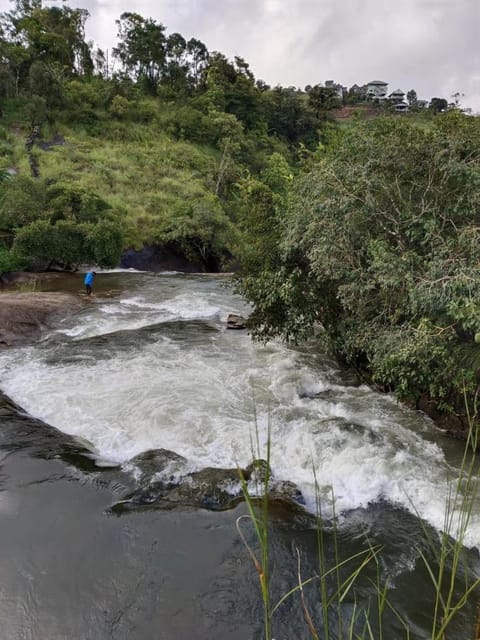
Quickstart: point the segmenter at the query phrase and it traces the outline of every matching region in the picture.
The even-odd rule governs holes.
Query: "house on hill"
[[[389,94],[388,98],[391,102],[393,104],[397,104],[405,102],[405,93],[400,89],[398,89]]]
[[[388,83],[379,80],[375,80],[367,83],[366,97],[372,101],[381,102],[385,100],[387,96]]]
[[[390,93],[388,97],[388,101],[392,108],[394,112],[399,113],[404,113],[409,111],[409,104],[405,100],[405,92],[400,89],[398,89]]]

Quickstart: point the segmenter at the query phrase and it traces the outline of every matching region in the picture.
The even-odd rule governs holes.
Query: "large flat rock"
[[[60,319],[67,316],[81,308],[83,303],[80,297],[72,294],[60,292],[26,292],[24,293],[0,293],[0,346],[10,346],[27,342],[37,338],[43,330],[53,327]]]

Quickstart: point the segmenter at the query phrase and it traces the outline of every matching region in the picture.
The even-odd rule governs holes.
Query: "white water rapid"
[[[349,385],[341,371],[321,354],[291,349],[281,344],[255,345],[245,331],[227,331],[225,323],[228,312],[247,313],[244,303],[234,295],[224,279],[199,276],[110,273],[96,276],[101,286],[85,309],[33,346],[3,351],[0,355],[0,388],[26,411],[65,432],[89,442],[100,463],[115,462],[128,466],[130,458],[148,449],[167,448],[187,458],[189,471],[208,467],[233,467],[250,463],[258,426],[261,454],[265,457],[268,423],[271,429],[271,464],[275,479],[293,481],[302,491],[308,509],[315,510],[314,472],[326,505],[333,487],[337,513],[385,500],[419,514],[437,528],[442,528],[454,461],[446,459],[441,437],[427,418],[398,405],[391,396],[377,394],[365,386]],[[480,517],[474,513],[466,542],[480,547]]]

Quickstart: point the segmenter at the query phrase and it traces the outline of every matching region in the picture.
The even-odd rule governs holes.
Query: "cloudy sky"
[[[68,6],[88,8],[87,36],[102,48],[112,48],[116,41],[116,20],[123,11],[133,11],[161,22],[167,27],[167,33],[178,31],[186,38],[195,37],[203,41],[210,51],[220,51],[230,58],[237,55],[246,59],[256,77],[272,85],[296,86],[301,88],[331,79],[344,85],[364,84],[373,79],[389,82],[389,91],[416,89],[419,98],[446,97],[450,102],[452,94],[460,91],[462,105],[480,113],[480,0],[135,0],[69,0]],[[0,0],[0,9],[5,10],[11,6],[7,0]]]

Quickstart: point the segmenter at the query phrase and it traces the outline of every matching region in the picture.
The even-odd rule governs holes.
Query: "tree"
[[[85,23],[89,13],[83,9],[71,9],[67,7],[43,7],[41,1],[24,1],[16,1],[14,10],[0,15],[0,54],[4,72],[3,79],[4,92],[7,96],[18,95],[24,88],[31,96],[35,95],[45,99],[47,106],[57,108],[62,106],[63,83],[74,76],[91,76],[93,69],[90,46],[85,39]]]
[[[0,229],[9,233],[13,233],[13,229],[17,227],[24,226],[44,216],[45,207],[47,199],[45,185],[41,182],[21,175],[5,180],[2,184],[2,197],[0,203]]]
[[[88,233],[88,228],[70,221],[63,220],[53,225],[45,220],[39,220],[18,230],[15,239],[14,249],[17,254],[26,258],[46,261],[50,264],[57,263],[65,267],[74,269],[83,261],[91,261],[92,255],[87,241]]]
[[[412,89],[407,92],[407,100],[410,106],[414,106],[416,105],[418,100],[416,90]]]
[[[165,71],[166,59],[166,48],[167,42],[165,34],[165,26],[150,19],[146,19],[136,13],[124,12],[116,22],[118,29],[119,45],[113,49],[113,53],[120,61],[123,66],[123,72],[137,80],[144,80],[149,91],[155,94]]]
[[[119,225],[107,220],[100,221],[96,224],[83,223],[79,225],[72,220],[60,220],[53,224],[46,220],[38,220],[17,230],[14,246],[15,254],[26,259],[37,259],[46,262],[50,265],[56,263],[67,269],[76,270],[81,262],[94,262],[102,266],[114,267],[118,264],[123,246],[123,235]]]
[[[70,220],[79,224],[84,222],[95,223],[107,216],[110,211],[110,205],[96,194],[85,190],[71,184],[61,182],[57,182],[47,187],[45,209],[50,221],[54,223],[60,220]]]
[[[432,98],[429,105],[429,109],[435,114],[445,112],[448,106],[448,104],[447,99],[434,97],[435,98]]]
[[[21,42],[29,54],[31,61],[40,61],[46,64],[53,63],[58,65],[70,75],[90,75],[94,69],[89,46],[85,39],[85,22],[89,15],[86,9],[72,9],[66,6],[60,7],[43,7],[41,2],[17,2],[17,10],[9,14],[11,25],[11,32],[17,42]]]
[[[217,133],[217,145],[221,152],[221,155],[216,176],[215,185],[215,195],[219,196],[224,188],[226,179],[227,173],[233,162],[235,155],[239,153],[240,144],[243,134],[243,129],[241,124],[236,117],[230,114],[212,112],[211,115],[215,129]]]
[[[335,147],[328,148],[316,167],[297,184],[292,202],[283,216],[280,236],[264,258],[258,254],[256,268],[249,267],[241,277],[241,290],[254,305],[254,334],[265,339],[279,335],[292,341],[313,335],[325,342],[337,355],[368,372],[372,380],[386,389],[395,390],[400,397],[418,401],[423,397],[431,398],[441,410],[462,411],[465,388],[472,414],[476,416],[480,349],[475,339],[480,333],[480,233],[478,225],[480,164],[480,123],[455,111],[437,119],[429,130],[407,120],[377,119],[345,130]],[[278,234],[278,226],[269,233]]]
[[[162,80],[162,84],[167,85],[174,97],[188,92],[188,75],[187,50],[187,43],[181,34],[177,33],[173,33],[168,36],[166,40],[166,59],[164,76]]]
[[[205,194],[189,202],[184,203],[161,219],[157,227],[158,240],[164,243],[179,247],[189,259],[201,262],[206,270],[217,270],[224,259],[230,256],[228,249],[234,246],[236,235],[236,230],[225,214],[218,198],[212,194]]]
[[[241,57],[236,57],[233,64],[222,53],[214,52],[209,55],[206,71],[206,94],[217,111],[224,111],[235,116],[248,129],[253,129],[263,118],[261,103],[261,94],[255,83],[254,77],[247,64]]]
[[[208,61],[208,50],[204,43],[197,39],[191,38],[187,43],[187,52],[189,68],[189,78],[194,88],[198,88],[200,86]]]
[[[309,148],[318,145],[318,121],[315,115],[309,107],[304,93],[294,87],[285,88],[278,86],[270,91],[262,93],[262,102],[269,134],[278,136],[286,140],[290,145],[295,146],[302,143]]]
[[[118,221],[107,220],[103,219],[96,224],[91,226],[87,235],[87,240],[90,244],[93,255],[94,262],[103,267],[114,267],[119,264],[124,245],[124,235],[119,225]]]
[[[281,154],[275,152],[269,159],[267,165],[260,178],[249,176],[240,181],[238,185],[242,204],[240,227],[242,234],[242,240],[237,252],[240,269],[236,282],[237,288],[253,305],[253,312],[248,320],[257,336],[261,334],[261,328],[268,313],[272,317],[282,312],[284,297],[288,293],[279,286],[286,267],[281,255],[280,244],[283,228],[283,219],[284,211],[287,206],[292,184],[292,176],[287,162]]]
[[[317,120],[324,119],[329,111],[339,107],[342,104],[335,88],[331,87],[324,87],[320,85],[312,86],[307,93],[308,97],[308,102],[315,115]]]

